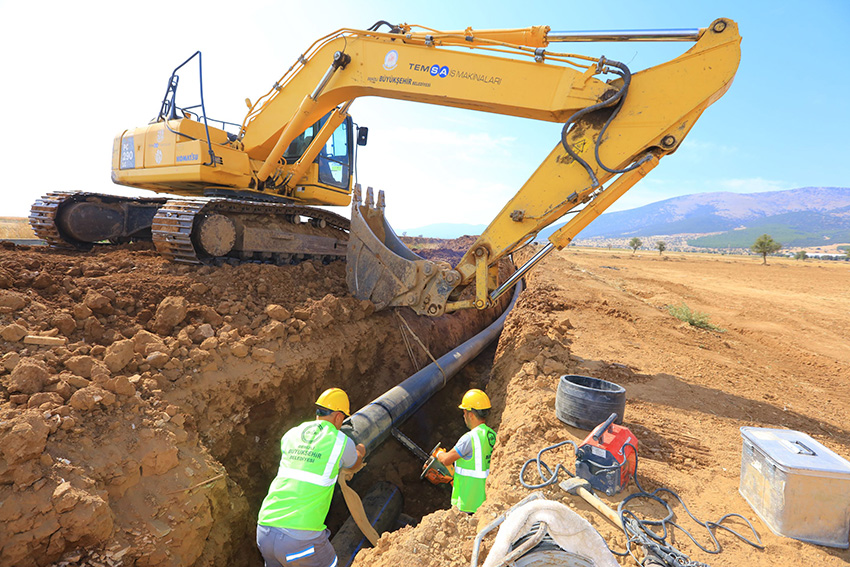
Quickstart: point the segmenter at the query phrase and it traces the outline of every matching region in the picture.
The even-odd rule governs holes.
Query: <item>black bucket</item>
[[[558,419],[567,424],[588,431],[602,423],[613,413],[617,413],[616,424],[622,424],[625,406],[625,388],[617,384],[600,379],[578,375],[563,375],[560,379],[557,392],[555,408]]]

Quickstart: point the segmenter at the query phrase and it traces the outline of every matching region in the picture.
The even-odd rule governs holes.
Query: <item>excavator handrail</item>
[[[179,70],[197,56],[198,60],[199,85],[202,115],[207,139],[207,145],[210,162],[202,165],[215,167],[217,161],[217,157],[214,152],[209,129],[208,118],[206,114],[203,91],[202,54],[200,50],[198,50],[174,69],[170,77],[169,82],[156,122],[163,121],[167,129],[176,135],[193,139],[192,137],[178,131],[173,130],[169,125],[169,120],[177,119],[176,112],[176,93],[179,80],[177,73]],[[165,117],[166,112],[170,115]],[[196,108],[197,106],[188,108]]]

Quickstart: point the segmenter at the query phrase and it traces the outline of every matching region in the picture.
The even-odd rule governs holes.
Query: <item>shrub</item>
[[[709,322],[709,315],[704,313],[697,312],[692,310],[683,302],[681,306],[668,306],[667,308],[669,313],[678,319],[689,324],[689,325],[708,330],[719,332],[725,332],[725,330],[716,326]]]

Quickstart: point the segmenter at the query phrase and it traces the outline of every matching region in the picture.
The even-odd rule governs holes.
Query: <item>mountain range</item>
[[[726,192],[701,193],[671,198],[633,209],[603,214],[580,233],[577,239],[609,239],[689,234],[688,246],[710,248],[732,248],[749,247],[760,234],[769,234],[786,247],[821,246],[837,242],[850,244],[850,188],[830,187],[805,187],[791,190],[743,194]],[[465,225],[435,224],[407,231],[408,233],[440,238],[452,238],[467,234],[479,234],[486,225]],[[565,223],[557,223],[540,232],[536,240],[544,240]]]

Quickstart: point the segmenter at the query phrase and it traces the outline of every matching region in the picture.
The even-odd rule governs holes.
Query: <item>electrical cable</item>
[[[669,567],[709,567],[704,563],[694,561],[674,547],[667,544],[668,532],[672,535],[672,528],[676,528],[682,532],[701,550],[709,554],[719,554],[723,549],[715,534],[716,529],[722,529],[732,534],[744,542],[760,550],[764,547],[755,529],[748,519],[737,513],[726,514],[715,522],[699,520],[688,508],[680,496],[672,490],[662,487],[657,488],[650,493],[644,490],[637,477],[637,447],[627,442],[622,448],[631,447],[635,454],[635,469],[633,478],[638,491],[624,498],[618,506],[618,514],[627,537],[626,551],[620,552],[608,549],[615,555],[623,557],[629,555],[641,566],[659,565]],[[561,463],[557,464],[554,470],[541,458],[543,454],[566,444],[571,444],[577,454],[578,448],[574,442],[566,440],[542,449],[535,458],[527,460],[523,465],[519,474],[519,481],[522,486],[529,489],[539,489],[558,482],[558,474],[562,471],[571,477],[576,476]],[[713,550],[700,544],[689,531],[673,521],[674,513],[670,503],[658,496],[659,493],[667,493],[677,500],[691,519],[706,529],[713,544]],[[629,502],[641,498],[652,500],[662,505],[667,515],[661,520],[640,519],[633,511],[626,507]],[[756,543],[722,523],[730,518],[740,518],[746,523],[755,537]],[[527,483],[524,478],[526,470],[531,463],[536,463],[539,476],[543,482],[539,484]],[[642,547],[646,556],[643,563],[634,555],[633,548],[634,544]],[[653,531],[652,527],[662,529],[660,534]]]
[[[541,458],[544,453],[564,445],[569,444],[573,446],[574,452],[577,451],[577,446],[573,441],[567,440],[545,448],[538,453],[536,458],[530,459],[525,462],[522,467],[519,476],[519,480],[523,487],[530,489],[538,489],[557,482],[560,471],[564,471],[568,476],[572,477],[576,476],[560,463],[556,466],[554,473]],[[529,484],[524,481],[524,476],[526,469],[531,462],[536,462],[539,476],[544,482],[540,484]],[[542,469],[545,469],[550,477],[547,481]]]

